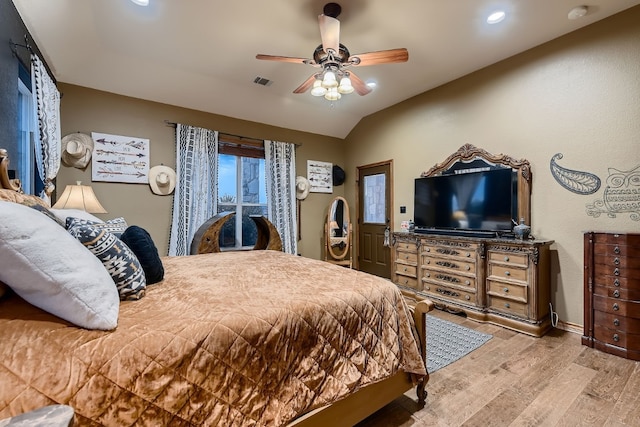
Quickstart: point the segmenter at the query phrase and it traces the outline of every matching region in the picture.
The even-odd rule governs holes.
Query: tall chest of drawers
[[[640,234],[627,234],[596,232],[586,232],[584,236],[584,332],[582,343],[605,352],[634,360],[640,360]]]

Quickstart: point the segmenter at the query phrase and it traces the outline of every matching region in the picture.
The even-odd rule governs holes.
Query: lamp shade
[[[52,208],[61,209],[80,209],[90,213],[108,213],[98,200],[93,190],[90,186],[83,185],[79,182],[75,185],[67,185],[62,194]]]

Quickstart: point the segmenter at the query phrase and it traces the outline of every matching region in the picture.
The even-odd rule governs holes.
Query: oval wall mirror
[[[326,260],[332,262],[336,262],[343,265],[347,265],[351,266],[350,254],[351,244],[351,229],[349,208],[346,199],[339,196],[334,198],[329,207],[327,222],[325,226],[326,236]]]

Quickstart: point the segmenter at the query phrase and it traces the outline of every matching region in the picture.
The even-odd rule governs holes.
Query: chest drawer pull
[[[620,264],[620,258],[616,257],[614,259],[614,264],[617,266],[621,265]]]
[[[616,326],[620,326],[620,322],[619,319],[615,318],[613,322],[613,325]]]
[[[469,295],[465,295],[465,299],[468,300],[470,300],[470,296]]]
[[[404,271],[405,272],[409,271],[408,270],[405,266]]]
[[[620,292],[617,288],[613,293],[613,295],[615,298],[619,298],[620,296]]]
[[[620,281],[617,277],[615,280],[614,278],[614,286],[619,287],[620,285]]]
[[[614,303],[613,305],[613,309],[614,311],[618,311],[619,309],[619,307],[617,303]]]
[[[618,342],[620,339],[618,334],[614,334],[613,336],[613,340],[616,342]]]
[[[503,291],[506,293],[510,292],[509,291],[509,288],[505,287],[504,289],[503,287]]]
[[[426,249],[425,247],[425,252],[430,252],[430,248],[428,246]]]
[[[471,257],[471,255],[468,251],[466,254],[466,257]]]
[[[510,276],[511,273],[507,270],[506,272],[505,270],[505,276]]]
[[[471,284],[469,280],[465,280],[465,285],[470,285]]]
[[[616,254],[620,254],[620,249],[617,245],[614,249],[614,253]]]
[[[410,258],[409,255],[405,255],[405,259],[409,259]]]
[[[506,303],[504,304],[505,308],[510,308],[510,304],[508,303]]]
[[[620,271],[619,268],[615,268],[613,273],[615,276],[619,276],[620,275]]]
[[[508,262],[509,261],[509,257],[507,256],[505,256],[504,259],[505,262]]]
[[[468,265],[466,267],[467,272],[468,271],[472,268]]]

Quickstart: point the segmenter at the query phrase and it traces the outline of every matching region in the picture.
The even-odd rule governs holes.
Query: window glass
[[[363,202],[364,216],[364,222],[369,223],[378,223],[382,224],[386,223],[385,216],[385,204],[386,186],[385,173],[380,174],[368,175],[364,176],[364,198]]]
[[[35,181],[34,177],[36,173],[34,153],[34,145],[35,117],[32,94],[31,91],[21,79],[18,79],[18,158],[16,163],[16,167],[23,191],[28,194],[34,194],[35,190]]]
[[[233,249],[250,248],[254,246],[257,240],[257,227],[249,215],[260,215],[267,216],[265,168],[265,158],[246,157],[227,154],[219,154],[218,189],[218,213],[227,212],[236,212],[235,217],[225,223],[221,230],[220,237],[220,247],[226,249]]]

